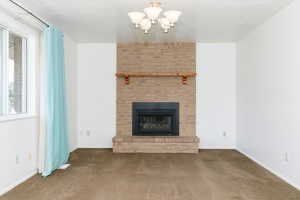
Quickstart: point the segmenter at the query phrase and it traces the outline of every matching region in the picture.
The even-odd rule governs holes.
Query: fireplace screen
[[[164,103],[156,102],[137,102],[133,104],[133,135],[136,136],[175,136],[179,135],[179,122],[178,118],[179,114],[179,104],[171,102],[162,102]]]
[[[143,115],[139,116],[139,122],[140,130],[143,131],[168,131],[168,132],[172,130],[172,116],[164,115]]]

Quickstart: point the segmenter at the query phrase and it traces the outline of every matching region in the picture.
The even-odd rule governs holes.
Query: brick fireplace
[[[197,153],[199,140],[196,136],[195,126],[196,120],[196,84],[195,77],[189,77],[185,84],[182,84],[180,77],[130,77],[130,84],[125,84],[124,78],[117,77],[117,134],[113,139],[113,148],[114,152],[125,153],[139,152],[146,153]],[[195,43],[127,43],[125,44],[119,43],[117,49],[117,73],[194,73],[196,70],[196,60],[195,56],[196,50]],[[178,133],[172,135],[168,127],[168,120],[170,120],[171,113],[166,113],[160,116],[151,116],[149,111],[138,121],[133,120],[135,115],[134,106],[138,102],[140,106],[149,103],[155,106],[155,102],[163,108],[168,103],[174,105],[178,105]],[[163,128],[167,129],[165,133],[155,134],[151,135],[151,131],[147,130],[145,133],[140,135],[134,134],[135,122],[142,128],[146,127]],[[170,123],[170,127],[174,125]]]

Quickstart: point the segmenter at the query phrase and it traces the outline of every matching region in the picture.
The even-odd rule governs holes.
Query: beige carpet
[[[39,176],[35,176],[26,182],[20,185],[2,197],[0,197],[1,200],[300,200],[300,192],[276,177],[236,151],[228,150],[203,150],[198,155],[176,154],[113,154],[109,150],[81,149],[73,153],[71,159],[72,166],[65,171],[61,170],[57,171],[48,178],[42,178]]]

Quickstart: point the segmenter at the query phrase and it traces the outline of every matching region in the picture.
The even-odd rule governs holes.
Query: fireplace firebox
[[[132,106],[132,124],[133,136],[179,136],[179,103],[173,102],[134,102]]]

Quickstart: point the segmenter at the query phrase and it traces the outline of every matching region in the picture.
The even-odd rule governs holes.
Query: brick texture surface
[[[124,78],[119,77],[117,81],[117,136],[132,136],[132,102],[179,102],[180,106],[180,115],[179,119],[180,123],[180,127],[179,132],[180,136],[188,136],[192,137],[196,135],[195,126],[196,116],[195,118],[196,106],[196,84],[195,77],[189,77],[186,85],[182,85],[180,77],[131,77],[129,86],[124,83]],[[150,43],[146,44],[142,43],[119,43],[117,49],[117,73],[190,73],[196,71],[196,48],[195,43]]]

